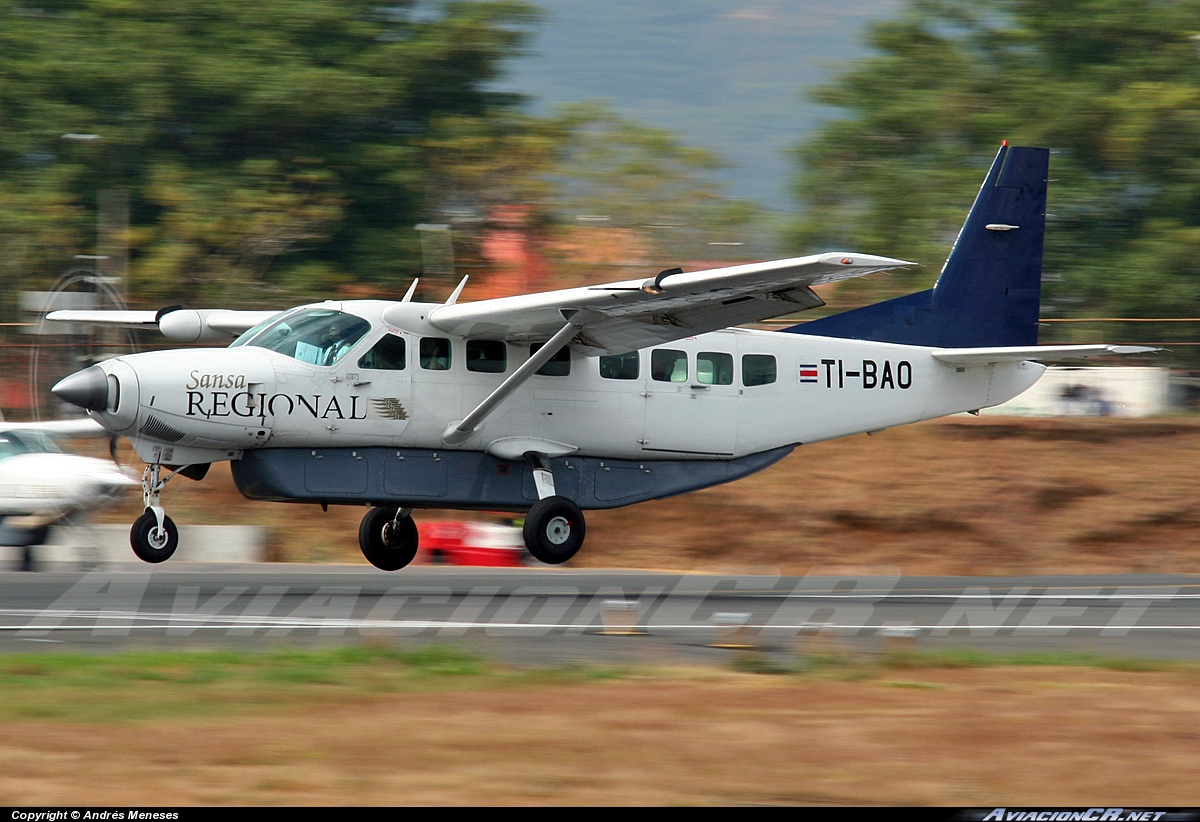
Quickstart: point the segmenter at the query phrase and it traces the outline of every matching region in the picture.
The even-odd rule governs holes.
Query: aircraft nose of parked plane
[[[102,411],[106,409],[109,403],[109,382],[106,374],[100,366],[94,365],[68,376],[54,385],[51,391],[55,396],[64,401],[87,410]]]

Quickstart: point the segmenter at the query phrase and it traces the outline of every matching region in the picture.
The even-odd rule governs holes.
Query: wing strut
[[[501,403],[547,362],[575,335],[582,324],[578,313],[572,312],[565,326],[561,329],[461,421],[448,426],[442,436],[442,441],[448,446],[457,446],[468,440],[479,426],[492,412]]]

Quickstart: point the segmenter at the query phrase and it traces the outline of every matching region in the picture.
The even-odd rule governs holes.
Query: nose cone
[[[52,393],[61,400],[85,409],[95,411],[103,411],[107,407],[109,398],[109,386],[106,373],[97,364],[64,378],[51,389]]]

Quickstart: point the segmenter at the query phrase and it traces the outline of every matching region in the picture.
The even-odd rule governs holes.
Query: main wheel
[[[364,517],[359,528],[359,543],[365,558],[374,566],[386,571],[398,570],[410,564],[416,556],[419,545],[418,528],[410,516],[401,517],[398,524],[394,524],[397,508],[374,507]]]
[[[131,547],[138,558],[150,563],[160,563],[170,558],[177,549],[179,540],[178,529],[169,517],[164,516],[162,529],[158,527],[157,519],[153,511],[147,509],[144,514],[135,521],[130,532]]]
[[[567,562],[578,552],[584,540],[586,528],[582,511],[571,500],[561,496],[551,496],[536,503],[526,516],[523,531],[524,542],[531,555],[541,562],[555,565]]]

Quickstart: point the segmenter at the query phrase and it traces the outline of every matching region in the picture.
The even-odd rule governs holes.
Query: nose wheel
[[[374,507],[364,517],[359,528],[359,543],[365,558],[374,566],[386,571],[398,570],[410,564],[416,556],[419,545],[418,529],[408,510],[386,507]]]
[[[163,478],[160,464],[147,465],[143,473],[142,485],[145,513],[133,523],[130,533],[130,543],[134,553],[141,560],[151,563],[160,563],[170,558],[176,551],[179,541],[178,529],[173,521],[166,514],[160,503],[160,494],[167,482],[183,469],[175,469]]]
[[[536,502],[526,516],[523,532],[524,542],[531,555],[541,562],[555,565],[564,563],[573,558],[583,544],[586,528],[582,511],[570,499],[560,496],[550,496]]]
[[[130,532],[131,547],[138,558],[148,563],[160,563],[170,558],[177,549],[179,540],[178,529],[169,516],[163,515],[161,525],[158,516],[153,510],[148,510],[135,521]]]

